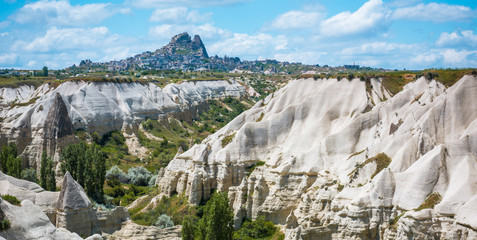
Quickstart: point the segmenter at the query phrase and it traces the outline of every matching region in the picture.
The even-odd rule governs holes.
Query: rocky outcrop
[[[56,226],[65,228],[82,235],[90,235],[92,232],[93,223],[91,220],[93,217],[93,211],[92,204],[83,189],[72,177],[68,171],[64,176],[60,194],[57,206],[57,211]]]
[[[43,129],[43,151],[46,151],[47,155],[52,156],[58,154],[59,150],[75,140],[74,135],[74,130],[73,125],[69,117],[67,107],[58,91],[54,97],[53,103],[46,117]],[[59,159],[59,156],[57,156],[52,159]]]
[[[246,88],[235,81],[193,81],[176,84],[170,84],[162,89],[155,84],[98,82],[64,82],[56,88],[49,84],[45,84],[35,89],[29,88],[24,86],[16,89],[0,88],[0,97],[0,116],[3,120],[0,124],[0,143],[16,142],[22,157],[28,161],[26,165],[39,168],[42,150],[47,150],[57,163],[59,157],[52,154],[71,141],[71,123],[73,129],[83,129],[90,133],[96,132],[100,135],[116,130],[122,130],[129,136],[137,135],[138,123],[146,119],[157,119],[171,115],[183,120],[190,121],[204,105],[206,100],[226,97],[226,96],[239,97],[246,96]],[[12,108],[8,105],[14,102],[32,104],[18,105]]]
[[[159,188],[163,194],[186,193],[192,205],[208,198],[213,190],[228,191],[235,215],[236,228],[244,217],[251,218],[262,216],[285,227],[286,239],[426,239],[427,237],[473,239],[476,235],[475,221],[477,214],[475,204],[477,173],[477,105],[471,103],[477,102],[477,80],[475,76],[465,76],[448,89],[438,82],[421,78],[405,86],[401,92],[392,97],[377,80],[363,82],[359,80],[307,79],[293,81],[232,121],[222,129],[175,158],[158,178]],[[441,196],[441,200],[431,204],[429,209],[411,213],[434,195]],[[224,141],[227,136],[233,140]]]
[[[21,206],[14,206],[0,198],[0,211],[4,212],[4,217],[9,221],[11,225],[9,229],[5,231],[0,231],[0,237],[13,240],[34,239],[83,239],[78,235],[61,228],[56,228],[50,221],[43,211],[29,200],[25,200],[21,202]]]
[[[21,201],[27,201],[42,211],[52,224],[59,228],[64,228],[71,232],[75,232],[83,236],[89,236],[93,234],[113,233],[121,228],[123,222],[129,219],[129,214],[124,207],[118,207],[108,210],[95,209],[81,186],[73,179],[69,173],[65,174],[62,184],[62,190],[59,192],[54,192],[46,191],[35,183],[11,177],[0,172],[0,194],[3,195],[7,194],[15,196]]]
[[[160,229],[155,226],[144,226],[136,224],[131,221],[123,222],[123,227],[118,231],[114,232],[112,235],[106,235],[108,239],[114,240],[115,239],[124,239],[147,240],[158,239],[165,240],[181,240],[181,226],[175,226],[170,228]]]

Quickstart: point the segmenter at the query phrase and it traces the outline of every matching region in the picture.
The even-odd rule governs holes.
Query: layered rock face
[[[477,187],[477,104],[477,80],[475,76],[465,76],[448,89],[439,83],[421,78],[405,86],[401,92],[392,97],[382,86],[379,80],[363,81],[308,79],[294,81],[239,116],[222,129],[174,159],[158,178],[159,188],[163,194],[187,193],[190,203],[197,204],[203,199],[208,199],[213,190],[228,191],[235,215],[235,226],[239,226],[244,217],[253,218],[261,215],[284,227],[287,239],[425,239],[429,238],[454,239],[477,239]],[[425,202],[428,209],[416,210]]]
[[[38,239],[42,236],[48,238],[49,235],[41,235],[56,231],[50,229],[67,229],[62,232],[74,232],[82,236],[89,236],[95,234],[110,234],[121,228],[123,223],[129,218],[129,214],[124,207],[118,207],[108,211],[93,208],[91,203],[83,189],[71,176],[67,171],[62,183],[62,190],[59,192],[54,192],[46,191],[35,183],[11,177],[0,172],[0,195],[10,194],[16,197],[23,203],[21,208],[7,205],[1,205],[13,211],[10,221],[21,228],[23,225],[24,231],[17,232],[18,236],[30,236],[28,231],[40,231],[38,237],[32,238],[28,237],[15,239]],[[31,216],[30,222],[21,220],[28,211],[22,208],[32,208],[36,215]],[[34,225],[38,222],[43,222],[32,228],[39,228],[36,230],[32,230],[29,225]],[[43,223],[45,217],[51,224]],[[51,237],[51,239],[69,239],[58,237]],[[35,213],[39,211],[43,213]]]
[[[179,84],[170,84],[162,89],[155,84],[95,82],[65,82],[56,87],[45,84],[36,89],[24,86],[16,89],[6,88],[0,89],[1,98],[0,103],[0,118],[2,118],[0,136],[0,143],[15,141],[22,156],[29,161],[26,165],[39,167],[42,150],[46,150],[51,153],[65,145],[71,140],[72,129],[84,129],[90,133],[97,132],[101,135],[114,130],[121,130],[127,134],[136,134],[139,123],[147,118],[155,119],[172,114],[181,119],[190,120],[200,109],[206,100],[228,96],[239,97],[246,95],[246,88],[234,81],[206,81],[186,82]],[[30,103],[11,107],[15,103]]]

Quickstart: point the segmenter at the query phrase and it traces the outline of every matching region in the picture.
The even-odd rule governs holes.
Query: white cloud
[[[132,5],[136,7],[145,8],[152,8],[170,6],[179,6],[200,7],[215,6],[228,5],[236,3],[250,1],[248,0],[128,0],[127,2]]]
[[[222,55],[248,57],[261,56],[257,58],[268,57],[272,57],[272,54],[275,52],[286,49],[287,44],[288,42],[285,36],[276,36],[276,37],[266,34],[261,33],[256,35],[252,35],[244,34],[234,33],[232,37],[212,44],[209,48],[209,52],[211,55],[216,54],[222,56]]]
[[[44,24],[53,25],[76,26],[86,25],[94,23],[98,23],[107,18],[113,15],[117,12],[127,13],[128,9],[116,9],[111,3],[103,3],[79,5],[72,5],[67,1],[62,0],[58,1],[41,0],[37,2],[26,4],[10,17],[13,21],[23,24]]]
[[[12,22],[5,20],[7,21],[1,21],[0,24],[0,29],[3,28],[8,27],[11,23]]]
[[[444,51],[442,51],[442,54],[444,63],[448,64],[452,66],[463,66],[468,65],[468,61],[467,57],[472,54],[476,54],[477,52],[477,51],[470,51],[464,50],[460,51],[453,49],[448,49]]]
[[[464,46],[477,47],[477,35],[474,35],[472,30],[466,30],[468,31],[455,32],[451,33],[443,32],[440,36],[436,43],[437,46],[458,46],[456,47]]]
[[[150,17],[150,21],[154,22],[173,23],[192,22],[190,23],[204,22],[209,20],[212,13],[208,13],[202,14],[195,10],[190,11],[185,7],[174,7],[172,8],[160,9],[156,9]]]
[[[61,29],[53,27],[48,29],[45,35],[37,38],[30,42],[18,41],[13,45],[13,49],[26,51],[29,52],[46,52],[62,50],[72,50],[84,48],[96,48],[100,46],[107,46],[115,43],[119,36],[112,35],[106,27],[86,28],[69,28]]]
[[[394,11],[391,16],[392,19],[402,19],[424,21],[442,22],[453,21],[460,21],[469,19],[477,17],[477,12],[466,6],[443,4],[445,3],[429,3],[427,4],[419,4],[415,6],[411,7],[399,8]]]
[[[323,19],[324,15],[323,13],[315,11],[297,11],[293,10],[285,13],[275,18],[271,24],[272,28],[285,30],[292,29],[310,28],[315,26]]]
[[[230,32],[216,27],[209,23],[201,25],[179,25],[165,24],[157,26],[150,28],[149,32],[149,36],[154,39],[163,40],[169,40],[173,36],[178,34],[182,32],[187,32],[192,35],[198,34],[203,39],[218,39],[225,36],[230,35]]]
[[[18,55],[16,54],[10,53],[6,53],[8,54],[4,54],[0,55],[0,64],[9,65],[10,65],[14,64],[17,59]]]
[[[293,51],[286,53],[280,53],[274,54],[273,58],[280,61],[294,62],[298,62],[306,64],[316,64],[324,60],[321,60],[322,55],[323,56],[327,54],[323,52],[313,51],[305,51],[293,50]]]
[[[37,65],[37,61],[33,60],[32,60],[28,62],[27,65],[28,67],[32,67],[36,65]]]
[[[365,54],[366,55],[387,55],[391,53],[391,52],[395,52],[408,51],[413,49],[417,46],[413,44],[399,44],[395,43],[377,42],[373,42],[371,43],[365,43],[359,46],[346,48],[341,51],[342,54],[347,55]]]
[[[321,31],[323,36],[340,36],[367,33],[379,30],[386,26],[387,10],[385,9],[381,0],[369,0],[355,12],[342,12],[332,17],[325,20],[321,23]]]

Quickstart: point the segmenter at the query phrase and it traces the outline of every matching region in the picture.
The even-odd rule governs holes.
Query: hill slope
[[[268,219],[285,226],[287,239],[322,239],[337,238],[390,239],[435,237],[448,238],[477,238],[476,185],[477,163],[477,105],[477,80],[475,76],[465,76],[449,89],[437,82],[421,78],[406,85],[401,92],[392,97],[383,89],[379,80],[372,80],[366,83],[359,80],[309,79],[294,81],[239,116],[222,129],[174,159],[159,178],[159,187],[164,194],[187,193],[190,203],[197,204],[203,199],[207,199],[213,190],[228,191],[236,215],[235,224],[239,226],[243,217],[253,218],[263,215]]]

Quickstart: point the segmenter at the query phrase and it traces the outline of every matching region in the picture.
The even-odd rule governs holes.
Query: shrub
[[[5,231],[9,229],[11,224],[10,225],[10,221],[6,219],[4,219],[0,221],[0,231]]]
[[[127,174],[130,179],[130,183],[140,186],[148,186],[150,180],[152,176],[152,174],[145,168],[141,166],[142,167],[134,167],[129,169]]]
[[[195,238],[196,227],[197,217],[196,217],[192,215],[186,215],[183,220],[182,223],[181,236],[183,240],[194,240]]]
[[[156,180],[158,176],[159,175],[153,175],[150,179],[148,183],[148,186],[155,186]]]
[[[158,227],[160,229],[172,227],[174,226],[174,224],[169,216],[165,214],[161,214],[158,218],[154,225]]]
[[[255,221],[251,221],[247,220],[243,223],[242,227],[234,234],[234,239],[248,239],[265,238],[271,236],[278,230],[276,226],[270,221],[265,221],[265,219],[262,215],[261,217],[258,217]]]
[[[22,179],[33,182],[37,183],[38,181],[36,170],[32,168],[26,168],[28,169],[24,169],[21,174],[22,175]]]
[[[6,195],[2,195],[2,198],[8,202],[13,205],[15,205],[19,206],[21,203],[21,201],[16,197],[8,194]]]
[[[122,183],[129,183],[130,181],[130,177],[123,172],[118,166],[112,166],[106,173],[106,179],[110,180],[115,179],[119,180]]]

